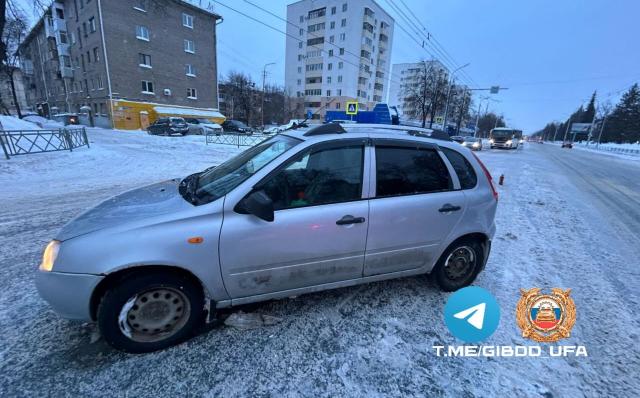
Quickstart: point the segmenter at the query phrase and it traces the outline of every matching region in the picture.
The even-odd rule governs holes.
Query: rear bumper
[[[66,273],[58,272],[44,272],[38,270],[36,276],[36,286],[39,293],[42,298],[49,303],[58,314],[65,318],[91,321],[90,304],[92,295],[95,288],[104,277],[99,275]]]

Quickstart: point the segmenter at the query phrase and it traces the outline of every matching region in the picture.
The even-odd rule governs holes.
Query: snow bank
[[[36,115],[31,115],[23,118],[24,121],[27,121],[35,124],[42,128],[48,129],[52,129],[63,128],[64,124],[60,122],[52,120]]]
[[[37,124],[11,116],[0,115],[0,130],[39,130],[41,129]]]

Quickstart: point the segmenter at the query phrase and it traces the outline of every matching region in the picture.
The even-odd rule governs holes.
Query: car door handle
[[[443,205],[438,211],[442,213],[449,212],[457,211],[461,210],[461,206],[456,206],[446,203],[448,204]]]
[[[362,223],[366,222],[364,217],[354,217],[350,215],[346,215],[341,218],[341,219],[336,221],[337,226],[338,225],[346,225],[351,224]]]

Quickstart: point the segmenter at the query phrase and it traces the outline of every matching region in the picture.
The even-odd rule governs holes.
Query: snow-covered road
[[[129,355],[113,351],[98,336],[94,327],[60,319],[38,296],[32,279],[43,247],[59,227],[88,206],[131,187],[197,171],[239,152],[228,146],[205,146],[203,137],[152,137],[136,132],[118,133],[96,129],[89,132],[92,147],[69,153],[31,155],[0,162],[0,329],[0,396],[62,395],[199,396],[376,396],[380,395],[457,396],[633,396],[640,388],[640,354],[636,345],[640,328],[638,318],[640,207],[640,162],[611,160],[610,156],[561,152],[560,148],[531,144],[519,151],[485,151],[478,153],[495,177],[505,174],[497,217],[498,230],[489,262],[475,284],[487,288],[496,296],[503,312],[499,328],[485,344],[500,345],[532,344],[521,338],[514,316],[520,288],[545,287],[571,288],[577,308],[577,321],[571,337],[562,344],[587,346],[588,358],[437,358],[432,345],[460,344],[448,332],[441,317],[448,294],[442,293],[425,277],[406,278],[253,305],[241,309],[282,318],[278,325],[250,330],[220,327],[167,351],[143,355]]]

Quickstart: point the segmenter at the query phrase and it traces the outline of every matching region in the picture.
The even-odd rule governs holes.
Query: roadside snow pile
[[[23,118],[23,120],[34,123],[40,127],[46,129],[53,129],[64,128],[64,124],[60,122],[44,118],[40,116],[35,115],[31,115]]]
[[[0,130],[40,130],[41,128],[36,124],[11,116],[0,115]]]
[[[610,143],[606,143],[598,145],[594,142],[586,143],[588,142],[577,142],[573,144],[577,148],[587,150],[594,150],[611,152],[635,156],[640,156],[640,143],[626,143],[622,144]]]

